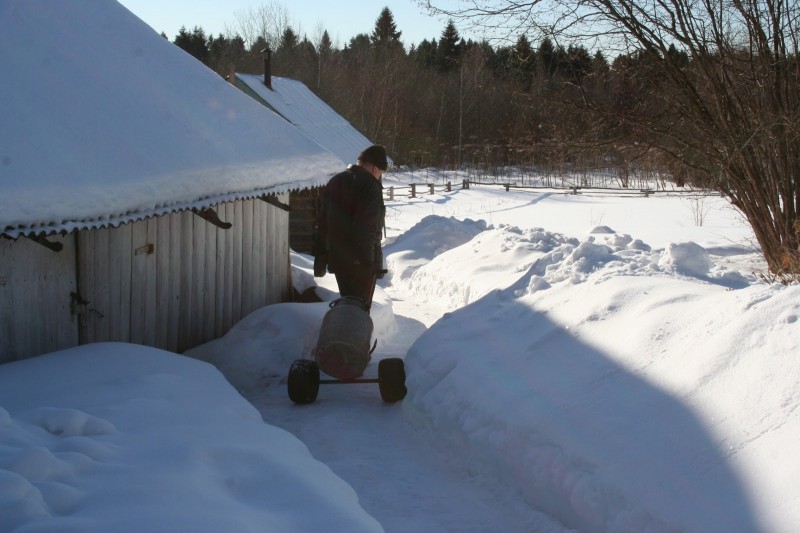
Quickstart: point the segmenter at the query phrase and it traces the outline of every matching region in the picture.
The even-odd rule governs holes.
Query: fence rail
[[[642,188],[625,188],[590,186],[572,186],[562,187],[521,185],[509,182],[502,183],[494,182],[483,182],[464,179],[459,187],[464,190],[476,185],[484,187],[503,187],[507,193],[512,190],[527,191],[554,191],[559,194],[566,194],[577,195],[582,194],[596,196],[606,195],[615,196],[639,196],[648,197],[656,193],[673,195],[674,194],[693,196],[707,196],[713,194],[709,191],[685,188],[678,190],[673,190]],[[401,191],[409,190],[405,198],[416,198],[426,193],[430,195],[434,194],[438,191],[442,193],[449,193],[453,191],[453,186],[451,182],[441,184],[429,183],[411,183],[407,185],[385,187],[384,194],[390,202],[403,196]]]

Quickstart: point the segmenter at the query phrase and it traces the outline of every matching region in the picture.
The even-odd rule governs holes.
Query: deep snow
[[[373,315],[378,347],[374,358],[405,356],[410,395],[400,404],[386,405],[372,385],[323,388],[315,405],[293,406],[286,395],[285,375],[293,358],[310,355],[327,302],[277,304],[253,312],[222,338],[190,351],[192,357],[214,363],[242,397],[207,363],[131,345],[93,345],[0,367],[0,530],[23,524],[43,529],[141,531],[186,524],[194,531],[234,530],[539,531],[794,531],[800,522],[800,458],[794,449],[800,432],[799,286],[767,285],[756,273],[764,270],[743,220],[722,199],[658,193],[648,198],[505,189],[494,185],[409,198],[401,190],[388,206],[385,251],[390,273],[379,285]],[[318,293],[325,301],[336,298],[333,276],[314,280],[309,257],[293,255],[295,286],[301,290],[319,283]],[[421,183],[421,175],[392,173],[385,184]]]

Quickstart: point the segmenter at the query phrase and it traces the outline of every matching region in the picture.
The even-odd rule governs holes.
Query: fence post
[[[429,190],[429,194],[434,194],[434,184],[430,183],[428,184]]]
[[[504,185],[506,193],[507,192],[509,192],[510,188],[510,183],[505,183]]]
[[[446,190],[447,192],[451,192],[451,182],[447,182],[446,186]]]
[[[389,200],[392,201],[394,200],[394,186],[390,186],[389,189]]]
[[[468,189],[470,188],[469,179],[464,179],[462,183],[462,189]]]
[[[409,185],[411,186],[411,192],[410,197],[412,198],[416,198],[416,184],[411,183],[413,184]]]

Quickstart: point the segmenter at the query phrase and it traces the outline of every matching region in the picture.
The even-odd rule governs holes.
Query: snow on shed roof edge
[[[12,52],[0,56],[0,69],[14,73],[0,88],[0,180],[4,193],[0,198],[0,235],[13,238],[111,226],[183,210],[317,186],[343,167],[343,161],[283,119],[249,98],[182,50],[160,36],[117,2],[98,0],[53,3],[42,0],[8,0],[8,9],[0,10],[0,49]]]

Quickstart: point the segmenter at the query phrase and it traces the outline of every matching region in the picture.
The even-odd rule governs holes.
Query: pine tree
[[[557,67],[556,52],[555,46],[550,38],[546,37],[541,41],[539,48],[539,56],[544,72],[552,75],[555,71]]]
[[[400,43],[400,37],[402,32],[397,30],[393,15],[388,7],[384,7],[375,23],[375,27],[370,37],[372,44],[377,47],[383,46],[387,46]]]
[[[333,48],[331,39],[327,30],[326,29],[323,33],[318,46],[318,53],[321,58],[329,58],[333,53]]]
[[[193,56],[200,61],[207,64],[209,57],[209,52],[205,32],[201,27],[195,26],[191,34],[188,32],[185,26],[181,26],[178,34],[173,42],[178,46]]]
[[[432,39],[431,41],[424,39],[414,51],[410,52],[409,56],[416,60],[417,63],[425,68],[431,68],[435,65],[436,61],[438,45],[436,39]]]
[[[292,28],[287,27],[282,34],[278,48],[278,52],[283,50],[288,51],[294,50],[298,46],[300,42],[299,38]]]
[[[604,84],[608,81],[610,70],[609,64],[602,51],[598,50],[595,54],[592,60],[592,75],[596,84]]]
[[[592,70],[592,59],[587,49],[582,46],[570,45],[567,51],[567,70],[570,80],[576,83],[580,83],[585,77],[589,75]]]
[[[523,34],[518,39],[511,52],[509,60],[509,67],[513,75],[521,84],[524,90],[530,89],[533,77],[536,55],[530,42],[527,37]]]
[[[363,33],[361,33],[350,39],[349,45],[344,48],[343,52],[343,56],[348,63],[358,69],[366,67],[369,59],[371,58],[371,44],[369,36]]]
[[[437,53],[437,65],[440,71],[445,72],[455,70],[458,66],[461,54],[461,50],[459,44],[461,39],[455,26],[452,20],[448,20],[447,24],[443,31],[438,44]]]

